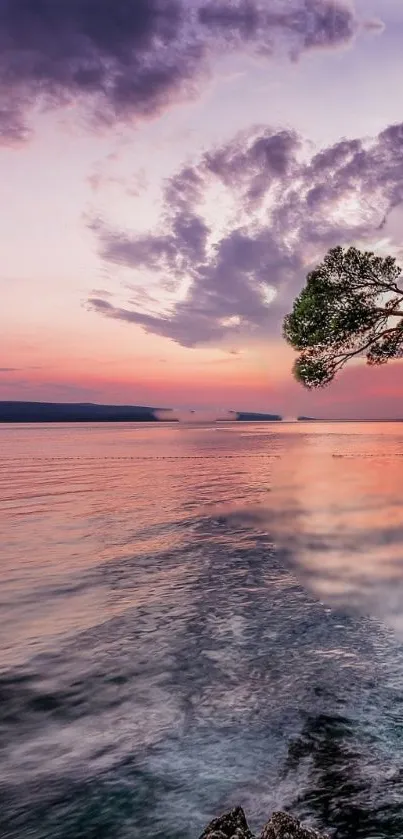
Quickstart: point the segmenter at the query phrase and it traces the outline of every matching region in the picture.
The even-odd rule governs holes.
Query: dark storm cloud
[[[0,82],[6,118],[4,130],[13,137],[21,131],[21,116],[28,102],[43,101],[48,105],[57,105],[80,98],[92,99],[94,108],[98,106],[100,118],[108,120],[134,107],[139,114],[155,110],[184,76],[191,74],[191,66],[197,58],[184,49],[180,62],[176,62],[176,42],[182,19],[182,8],[176,0],[108,0],[0,0]]]
[[[88,307],[106,316],[138,324],[148,331],[168,337],[186,346],[257,334],[278,333],[282,318],[310,267],[332,246],[368,239],[397,204],[403,201],[403,125],[394,125],[384,131],[371,143],[345,139],[307,160],[300,156],[301,142],[293,133],[264,130],[241,135],[223,148],[206,154],[193,169],[188,166],[166,185],[162,230],[142,236],[122,234],[98,223],[96,227],[102,257],[108,262],[134,269],[145,269],[159,278],[162,289],[178,287],[185,278],[189,282],[186,297],[177,301],[166,315],[151,314],[127,303],[119,307],[101,297],[91,297]],[[236,207],[231,223],[216,237],[202,213],[202,197],[211,185],[225,184]],[[272,302],[267,294],[276,292]]]
[[[200,75],[207,71],[214,55],[226,48],[253,49],[261,53],[271,52],[274,44],[282,45],[292,56],[319,47],[337,47],[352,41],[357,25],[351,10],[340,0],[293,0],[289,4],[277,3],[279,11],[268,11],[265,3],[256,1],[203,3],[199,0],[59,0],[0,0],[0,140],[12,142],[23,141],[28,133],[26,117],[31,106],[54,107],[66,104],[84,105],[86,113],[102,123],[153,115],[176,98],[190,95],[195,91]]]

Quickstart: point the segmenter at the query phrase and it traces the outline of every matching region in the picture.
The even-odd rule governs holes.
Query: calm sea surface
[[[339,839],[403,837],[403,424],[225,424],[213,425],[118,425],[0,426],[0,836],[37,839],[195,839],[210,818],[235,804],[242,803],[256,831],[275,808],[286,808]]]

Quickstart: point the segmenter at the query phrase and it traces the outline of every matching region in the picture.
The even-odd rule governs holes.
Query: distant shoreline
[[[89,403],[63,403],[41,402],[9,401],[0,401],[0,423],[53,423],[76,422],[158,422],[158,414],[170,413],[160,409],[148,407],[130,406],[101,405]]]
[[[117,405],[105,405],[93,403],[65,403],[43,402],[13,401],[0,401],[0,424],[45,423],[82,423],[101,422],[105,423],[142,422],[164,423],[180,421],[174,409],[145,406]],[[243,412],[230,411],[227,421],[252,422],[281,422],[281,415],[253,412]],[[197,423],[197,412],[190,411],[190,415]],[[216,418],[222,421],[220,417]]]
[[[170,423],[189,422],[176,415],[175,409],[144,406],[116,405],[105,405],[93,403],[63,403],[12,401],[0,401],[0,424],[19,424],[96,423],[123,423],[127,422],[144,423]],[[217,417],[213,420],[218,423],[232,422],[255,423],[278,423],[285,424],[308,423],[387,423],[402,422],[403,418],[372,419],[346,418],[337,419],[300,416],[289,420],[277,414],[240,411],[228,411],[229,417]],[[189,411],[193,423],[203,422],[203,411],[199,420],[196,411]]]

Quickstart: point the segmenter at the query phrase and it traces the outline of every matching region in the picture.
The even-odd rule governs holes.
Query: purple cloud
[[[145,269],[159,280],[161,288],[177,288],[186,279],[188,291],[185,298],[177,299],[168,312],[146,311],[135,300],[116,306],[103,296],[92,296],[87,305],[104,316],[138,324],[147,331],[168,337],[185,346],[233,341],[235,337],[279,333],[282,318],[312,265],[333,245],[364,241],[373,235],[394,207],[403,202],[403,124],[388,127],[374,141],[342,140],[306,161],[299,158],[301,139],[286,131],[255,130],[249,136],[244,133],[223,148],[208,153],[192,168],[188,166],[166,185],[162,230],[142,236],[120,233],[98,223],[96,229],[102,258],[108,262],[135,269]],[[212,220],[208,221],[202,212],[202,197],[211,185],[219,183],[229,192],[236,208],[230,225],[217,237]]]
[[[27,114],[33,106],[53,108],[72,102],[83,106],[98,124],[153,115],[176,99],[193,93],[200,77],[223,46],[228,49],[248,49],[267,54],[278,44],[294,57],[309,49],[338,47],[350,42],[358,27],[351,9],[341,0],[290,0],[285,11],[268,11],[265,3],[254,0],[203,2],[199,0],[56,0],[0,0],[0,140],[13,143],[23,141],[29,134],[26,121]]]

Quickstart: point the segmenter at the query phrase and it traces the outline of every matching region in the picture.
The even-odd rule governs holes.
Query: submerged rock
[[[256,839],[248,827],[244,811],[240,806],[221,817],[214,819],[207,827],[199,839]],[[326,835],[321,835],[315,830],[303,827],[298,820],[286,813],[276,812],[262,830],[259,839],[328,839]]]

